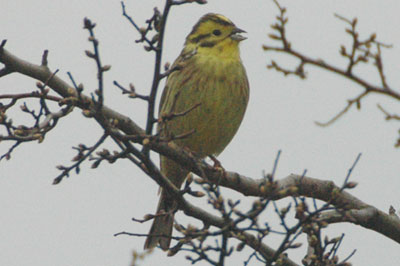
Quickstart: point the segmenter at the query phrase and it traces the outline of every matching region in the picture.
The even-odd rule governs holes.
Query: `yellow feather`
[[[246,72],[241,61],[239,51],[239,42],[245,38],[238,34],[245,31],[238,29],[227,17],[216,14],[207,14],[200,19],[186,39],[185,47],[171,68],[179,67],[179,69],[171,73],[168,79],[161,98],[159,116],[168,116],[185,113],[194,107],[194,109],[184,115],[177,116],[170,120],[164,121],[158,126],[160,137],[171,138],[176,145],[191,150],[198,158],[203,158],[209,155],[217,155],[222,152],[232,139],[241,124],[247,105],[249,96],[249,87]],[[145,248],[150,248],[159,244],[163,250],[168,249],[171,239],[159,235],[172,235],[173,214],[177,207],[176,201],[163,189],[156,213],[167,213],[167,215],[156,217],[150,231],[150,235],[146,241]],[[173,161],[161,155],[161,172],[179,188],[189,172]],[[174,137],[186,134],[193,132],[184,138],[174,140]]]

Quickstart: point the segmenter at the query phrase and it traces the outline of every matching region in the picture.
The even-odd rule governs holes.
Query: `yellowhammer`
[[[176,136],[191,132],[186,138],[173,140],[176,145],[187,148],[200,158],[221,153],[231,140],[239,128],[247,106],[249,95],[249,88],[247,76],[239,54],[239,42],[247,38],[239,34],[245,32],[238,28],[225,16],[210,13],[203,16],[196,24],[187,38],[182,52],[173,64],[172,68],[179,66],[178,70],[171,73],[168,78],[161,98],[159,116],[184,112],[196,106],[194,109],[182,116],[177,116],[170,120],[162,122],[158,128],[160,135],[166,137]],[[158,243],[163,250],[167,250],[170,244],[175,211],[178,203],[163,188],[157,209],[157,213],[145,244],[146,249],[155,247]],[[168,158],[161,156],[161,172],[179,188],[188,174],[187,170]]]

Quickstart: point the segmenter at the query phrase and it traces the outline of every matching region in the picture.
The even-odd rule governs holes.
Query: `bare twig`
[[[364,91],[364,92],[360,94],[360,95],[353,99],[348,100],[348,102],[344,109],[339,112],[332,118],[326,122],[321,122],[315,121],[315,124],[322,127],[326,127],[334,123],[335,122],[350,110],[351,106],[355,104],[357,106],[357,110],[361,108],[361,99],[368,95],[369,91]]]
[[[96,25],[95,23],[92,23],[90,19],[86,18],[84,20],[84,28],[88,30],[90,35],[89,40],[91,43],[92,41],[94,53],[90,52],[91,51],[86,51],[86,55],[90,58],[94,59],[96,63],[97,69],[98,88],[95,92],[98,97],[97,101],[96,102],[96,110],[98,111],[102,108],[104,101],[104,94],[103,92],[104,88],[103,73],[111,68],[111,67],[112,66],[108,65],[103,66],[101,62],[99,50],[98,45],[99,47],[99,41],[95,38],[94,29]]]
[[[395,114],[391,114],[387,111],[379,104],[377,104],[378,109],[384,113],[385,115],[385,119],[388,120],[400,120],[400,115]]]
[[[116,81],[115,81],[112,83],[122,91],[122,94],[128,94],[128,97],[131,98],[138,98],[147,101],[149,101],[149,96],[145,95],[142,95],[137,93],[133,84],[129,84],[129,90],[125,88]]]
[[[55,178],[53,182],[53,185],[59,184],[62,180],[65,177],[69,177],[70,171],[75,170],[75,171],[78,175],[80,171],[80,166],[82,162],[83,162],[95,151],[96,151],[99,146],[105,141],[108,136],[108,134],[103,134],[102,136],[92,147],[88,148],[86,146],[82,145],[81,145],[77,148],[79,152],[78,156],[76,159],[76,163],[72,164],[71,166],[67,167],[61,165],[57,166],[58,169],[62,171],[62,173]]]
[[[382,59],[382,48],[389,48],[393,47],[376,40],[376,34],[372,34],[367,38],[362,40],[359,36],[356,28],[357,24],[357,18],[351,20],[339,15],[335,14],[338,19],[345,22],[349,26],[345,32],[350,35],[352,39],[352,44],[350,48],[346,48],[343,44],[340,49],[340,54],[348,60],[347,67],[339,67],[319,59],[312,58],[301,52],[297,51],[293,48],[286,35],[286,28],[288,19],[285,15],[287,9],[281,6],[274,0],[279,12],[276,23],[271,26],[273,31],[269,36],[273,40],[281,43],[281,47],[276,46],[264,45],[263,48],[266,51],[271,51],[288,54],[300,60],[299,65],[294,71],[280,66],[276,61],[272,61],[268,66],[268,68],[277,70],[285,75],[295,75],[301,78],[305,78],[304,66],[309,65],[313,65],[325,70],[339,75],[355,83],[363,88],[364,92],[354,99],[348,100],[346,107],[326,123],[315,122],[320,126],[328,126],[334,123],[341,117],[355,104],[359,109],[361,101],[366,94],[374,93],[383,94],[395,99],[400,100],[400,93],[393,89],[387,82],[384,71]],[[354,68],[363,63],[365,64],[372,60],[382,84],[376,85],[367,81],[362,77],[354,73]]]

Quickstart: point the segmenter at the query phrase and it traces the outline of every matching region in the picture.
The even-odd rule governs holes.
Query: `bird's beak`
[[[239,34],[241,33],[245,33],[247,32],[239,28],[235,27],[232,32],[230,36],[232,40],[238,41],[239,42],[244,40],[248,38],[246,37],[245,37]]]

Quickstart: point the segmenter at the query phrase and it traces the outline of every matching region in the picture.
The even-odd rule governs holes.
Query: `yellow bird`
[[[178,70],[171,73],[168,78],[161,99],[159,111],[159,118],[164,115],[181,113],[198,106],[183,116],[178,116],[159,124],[158,131],[162,137],[171,137],[193,132],[185,138],[173,140],[176,145],[187,148],[200,158],[221,153],[237,132],[245,113],[249,97],[249,86],[247,76],[239,54],[239,43],[246,38],[239,34],[244,32],[223,15],[210,13],[203,16],[194,26],[186,40],[183,50],[172,66],[172,68],[179,66]],[[163,250],[169,249],[174,219],[174,214],[177,209],[177,203],[167,190],[162,190],[155,217],[144,247],[145,249],[154,248],[158,243]],[[168,158],[161,156],[161,172],[179,188],[180,188],[189,172]]]

